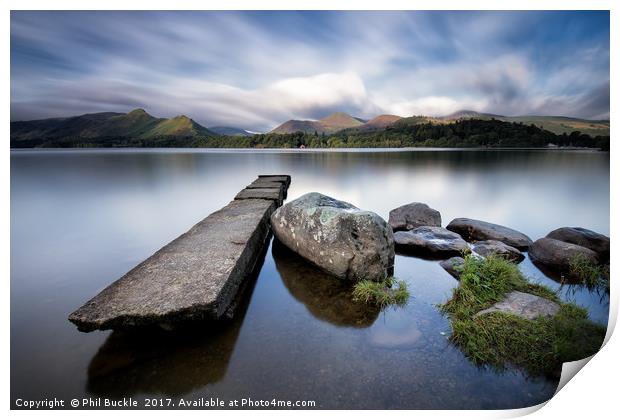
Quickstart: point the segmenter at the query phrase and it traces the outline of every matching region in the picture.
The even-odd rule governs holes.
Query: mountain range
[[[526,125],[533,125],[556,134],[570,133],[576,131],[593,136],[609,136],[609,120],[590,120],[558,116],[516,116],[512,117],[469,110],[461,110],[442,117],[419,116],[403,117],[393,115],[380,115],[368,121],[361,120],[344,113],[338,112],[319,120],[290,120],[275,128],[271,133],[284,134],[291,134],[299,131],[310,134],[315,132],[319,134],[331,134],[343,130],[358,132],[383,130],[391,126],[398,126],[415,125],[428,123],[439,124],[446,124],[468,119],[489,120],[495,119],[500,121],[522,123]],[[338,124],[332,122],[337,120]]]
[[[224,136],[248,137],[257,134],[243,129],[232,127],[218,127],[206,128],[187,116],[182,115],[171,118],[155,118],[142,109],[136,109],[128,113],[103,112],[63,118],[52,118],[39,120],[11,122],[11,147],[20,147],[20,141],[24,145],[29,142],[50,139],[81,139],[130,138],[138,140],[149,140],[161,138],[198,138]],[[376,131],[428,123],[439,124],[447,124],[466,119],[495,120],[533,125],[557,134],[568,133],[576,131],[593,136],[609,136],[609,120],[589,120],[557,116],[524,116],[510,117],[467,110],[463,110],[441,117],[415,116],[405,118],[395,115],[380,115],[367,121],[341,112],[336,112],[318,120],[289,120],[275,128],[269,133],[282,134],[291,134],[297,132],[324,134],[333,134],[344,130],[359,133]]]

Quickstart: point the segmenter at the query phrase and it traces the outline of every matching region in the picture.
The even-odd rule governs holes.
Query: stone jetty
[[[168,326],[187,321],[216,320],[230,316],[230,309],[235,306],[236,297],[249,279],[262,254],[270,234],[270,216],[281,205],[290,184],[290,175],[262,175],[243,190],[226,206],[210,215],[138,265],[70,315],[68,319],[82,331],[116,329],[152,325]]]

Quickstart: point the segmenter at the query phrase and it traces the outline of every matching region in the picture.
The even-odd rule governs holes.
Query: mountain
[[[353,117],[343,112],[336,112],[324,118],[316,121],[312,120],[289,120],[272,130],[271,133],[284,134],[289,134],[297,132],[302,132],[311,134],[315,132],[320,133],[331,134],[343,129],[355,127],[363,125],[364,121],[358,118]]]
[[[209,127],[208,129],[213,132],[220,135],[227,136],[251,136],[255,133],[250,132],[246,130],[234,127],[217,126],[215,127]]]
[[[136,109],[126,114],[108,112],[89,114],[64,118],[55,118],[39,120],[11,122],[11,142],[48,139],[90,139],[120,137],[142,139],[149,139],[166,136],[175,137],[206,136],[215,135],[210,131],[188,117],[182,115],[169,119],[153,117],[142,109]]]
[[[394,115],[384,114],[385,115],[380,115],[370,120],[364,124],[358,127],[358,129],[363,130],[370,130],[383,129],[387,127],[392,125],[398,121],[402,119],[402,117]]]

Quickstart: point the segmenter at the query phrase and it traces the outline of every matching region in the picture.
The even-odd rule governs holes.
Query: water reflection
[[[182,396],[193,390],[221,381],[225,376],[238,336],[242,319],[238,319],[224,325],[214,326],[205,326],[201,329],[167,332],[162,330],[133,332],[125,331],[116,331],[111,334],[90,362],[87,372],[88,376],[87,391],[95,395],[122,398],[144,393],[153,395]]]
[[[353,305],[346,293],[310,265],[274,250],[267,255],[248,306],[240,305],[240,316],[219,330],[206,325],[188,332],[159,332],[152,335],[120,333],[79,333],[66,319],[68,313],[205,216],[223,206],[259,173],[291,173],[290,200],[310,191],[319,191],[376,212],[386,219],[390,210],[408,202],[421,201],[441,211],[445,223],[456,217],[472,217],[512,227],[537,239],[558,226],[583,226],[609,234],[609,154],[560,151],[340,151],[318,152],[165,150],[11,151],[11,397],[45,398],[54,397],[189,395],[199,397],[206,393],[232,399],[245,395],[259,398],[316,399],[322,408],[516,408],[539,403],[552,396],[558,381],[528,378],[512,369],[501,374],[475,366],[447,340],[451,324],[435,307],[449,298],[457,282],[434,261],[396,255],[395,276],[408,282],[412,298],[407,307],[378,314]],[[526,259],[519,267],[530,279],[559,290],[562,297],[587,308],[593,321],[607,322],[609,302],[581,287],[561,287]]]
[[[276,268],[284,284],[293,297],[302,303],[314,317],[337,326],[364,328],[371,326],[378,317],[380,310],[375,306],[352,300],[352,285],[325,273],[291,251],[275,238],[272,247],[272,254]]]

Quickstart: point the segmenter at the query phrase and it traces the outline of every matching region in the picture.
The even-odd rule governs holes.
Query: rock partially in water
[[[600,261],[603,262],[609,261],[610,255],[610,238],[606,236],[584,228],[578,227],[561,227],[549,233],[547,237],[587,248],[597,253]]]
[[[441,226],[441,216],[439,211],[431,208],[426,204],[417,202],[413,202],[391,210],[389,214],[389,223],[394,231],[405,230],[410,230],[416,227],[423,226]]]
[[[280,207],[271,217],[271,223],[275,236],[290,249],[329,273],[339,278],[354,281],[368,280],[381,281],[393,273],[394,257],[394,240],[391,227],[376,213],[362,210],[348,203],[314,192],[307,194]]]
[[[440,262],[440,266],[445,269],[448,273],[454,277],[455,279],[460,280],[460,269],[463,265],[465,261],[462,257],[453,257],[446,260]]]
[[[466,218],[458,218],[451,221],[447,229],[460,234],[466,241],[473,241],[496,240],[521,250],[527,250],[533,242],[529,237],[522,233],[507,227],[500,225],[478,220]]]
[[[493,254],[503,258],[509,261],[518,262],[516,263],[523,261],[525,257],[517,248],[510,246],[500,241],[494,240],[488,240],[475,243],[473,247],[473,251],[481,256],[486,257]]]
[[[499,312],[506,313],[522,317],[531,320],[541,316],[554,316],[559,311],[560,307],[558,304],[550,300],[534,295],[517,291],[513,291],[508,293],[505,299],[495,304],[489,308],[479,312],[474,316],[477,317],[488,313]]]
[[[272,253],[276,268],[284,284],[292,296],[304,305],[309,312],[316,318],[337,326],[364,328],[371,326],[379,316],[380,308],[375,305],[369,305],[363,302],[355,301],[352,297],[352,285],[343,282],[318,268],[290,250],[275,238],[272,247]]]
[[[571,261],[577,258],[583,258],[587,263],[596,264],[599,262],[597,253],[588,248],[551,238],[545,237],[534,242],[529,251],[529,255],[534,264],[546,269],[562,273],[569,273]]]
[[[411,254],[431,257],[442,258],[461,255],[464,252],[468,251],[468,245],[459,234],[450,231],[441,227],[429,226],[421,226],[408,231],[399,231],[394,233],[394,239],[397,250]]]

